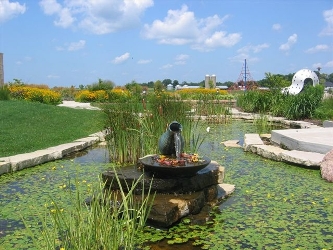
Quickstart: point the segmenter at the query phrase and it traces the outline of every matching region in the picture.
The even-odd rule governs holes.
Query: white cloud
[[[173,67],[173,65],[171,64],[168,64],[164,65],[160,68],[163,69],[168,69]]]
[[[250,53],[248,52],[258,53],[264,49],[269,48],[269,44],[265,43],[264,44],[254,45],[248,45],[241,48],[236,51],[239,53]]]
[[[176,56],[175,60],[178,61],[184,61],[188,59],[189,57],[189,55],[185,54],[180,54]]]
[[[314,53],[318,52],[327,51],[329,50],[329,46],[324,44],[319,44],[321,45],[317,45],[314,47],[310,48],[305,51],[307,53]]]
[[[197,19],[193,12],[189,11],[187,6],[183,5],[180,10],[169,10],[163,21],[159,20],[153,21],[151,25],[145,24],[142,32],[142,36],[147,39],[153,39],[158,41],[158,43],[164,44],[179,45],[190,44],[193,49],[204,51],[208,51],[213,50],[218,47],[229,47],[234,45],[240,41],[241,35],[238,33],[229,34],[225,31],[217,30],[229,16],[227,15],[222,18],[216,15],[203,19]]]
[[[59,78],[59,76],[57,75],[47,75],[47,78],[54,79],[55,78]]]
[[[125,61],[129,59],[130,55],[130,53],[126,52],[126,53],[120,56],[115,58],[112,62],[112,63],[117,64],[123,63]]]
[[[312,68],[319,68],[317,67],[324,68],[333,68],[333,60],[331,61],[329,61],[324,64],[320,63],[316,63],[312,65]]]
[[[333,34],[333,7],[332,9],[324,11],[323,14],[325,22],[326,20],[327,25],[320,33],[319,35],[324,36],[332,36]]]
[[[50,15],[55,15],[57,20],[53,21],[55,25],[65,28],[72,27],[78,27],[89,32],[97,34],[105,34],[137,26],[140,22],[140,17],[145,10],[153,5],[153,0],[84,0],[68,0],[63,2],[62,5],[56,0],[41,0],[40,5],[45,14]]]
[[[25,4],[22,5],[18,2],[9,2],[9,0],[0,0],[0,23],[4,22],[12,18],[13,18],[19,14],[24,14],[26,10]]]
[[[234,62],[238,62],[243,63],[246,58],[247,62],[255,62],[259,60],[259,58],[255,57],[251,57],[249,54],[245,53],[241,53],[233,57],[227,58],[231,61]]]
[[[86,41],[85,43],[85,40],[81,40],[78,42],[73,42],[69,44],[68,49],[69,51],[73,51],[83,49],[85,45]]]
[[[61,6],[57,1],[58,0],[41,0],[39,3],[41,7],[45,14],[50,15],[57,15],[57,20],[54,21],[54,24],[63,28],[65,28],[69,27],[74,23],[75,19],[72,15],[71,11],[69,8]]]
[[[282,26],[279,24],[277,23],[272,25],[272,29],[278,31],[282,29]]]
[[[215,32],[211,37],[206,38],[203,44],[205,46],[201,46],[201,44],[196,44],[194,47],[198,48],[200,50],[209,50],[213,48],[220,47],[231,47],[236,44],[241,40],[241,35],[237,33],[231,34],[226,34],[228,33],[221,31],[217,31],[219,32]]]
[[[147,64],[152,62],[152,60],[150,59],[146,60],[142,59],[138,61],[138,64]]]
[[[64,46],[58,46],[57,45],[56,50],[61,51],[67,50],[70,51],[74,51],[82,49],[85,47],[86,41],[84,40],[80,40],[77,42],[72,42]]]
[[[279,49],[284,51],[288,51],[292,48],[290,47],[297,42],[297,34],[292,34],[294,35],[291,35],[288,39],[287,43],[280,45]]]
[[[333,68],[333,60],[328,62],[323,66],[329,68]]]

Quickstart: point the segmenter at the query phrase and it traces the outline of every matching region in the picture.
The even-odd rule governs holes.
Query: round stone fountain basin
[[[157,156],[155,155],[149,155],[139,159],[139,161],[143,166],[144,170],[150,172],[154,173],[157,176],[172,177],[176,176],[177,177],[188,177],[193,176],[199,171],[203,169],[210,164],[211,160],[207,157],[201,157],[201,161],[193,163],[185,162],[187,163],[183,166],[171,166],[163,165],[153,159]]]

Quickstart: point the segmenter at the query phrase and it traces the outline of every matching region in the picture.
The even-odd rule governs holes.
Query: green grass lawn
[[[74,109],[65,107],[61,107],[32,102],[11,100],[9,101],[0,101],[0,157],[4,157],[22,153],[26,153],[69,142],[89,135],[102,130],[104,126],[104,113],[100,111],[80,109]]]

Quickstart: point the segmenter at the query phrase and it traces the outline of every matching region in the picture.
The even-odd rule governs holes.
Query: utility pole
[[[320,84],[320,73],[321,67],[317,67],[318,73],[318,78]]]

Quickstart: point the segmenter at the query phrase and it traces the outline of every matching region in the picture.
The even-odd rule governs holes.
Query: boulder
[[[322,178],[330,182],[333,182],[333,149],[327,153],[324,157],[320,165],[321,173]]]

